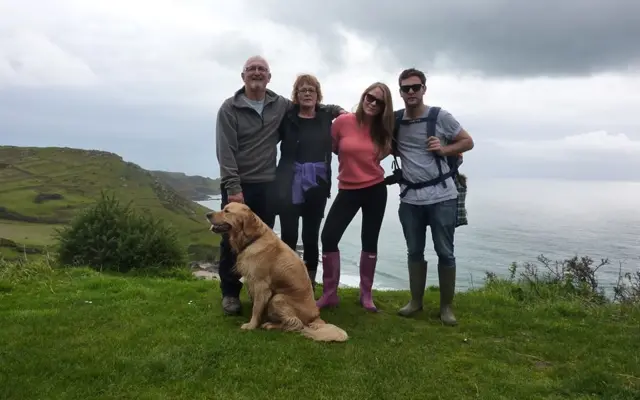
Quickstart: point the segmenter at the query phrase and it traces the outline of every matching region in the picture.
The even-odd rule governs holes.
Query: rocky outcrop
[[[194,276],[201,279],[212,280],[219,280],[219,267],[218,263],[200,262],[191,262],[190,267]]]
[[[35,197],[34,202],[38,204],[40,204],[46,201],[53,200],[61,200],[65,198],[60,194],[56,193],[40,193]]]

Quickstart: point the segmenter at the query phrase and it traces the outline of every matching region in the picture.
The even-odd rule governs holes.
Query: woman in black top
[[[279,128],[281,141],[280,148],[281,155],[276,173],[276,209],[279,216],[282,240],[295,251],[298,238],[299,220],[302,219],[302,228],[303,258],[314,288],[319,256],[319,234],[326,204],[331,188],[331,122],[336,116],[318,106],[322,100],[321,86],[313,75],[304,74],[297,77],[293,86],[292,99],[294,106],[284,117]]]

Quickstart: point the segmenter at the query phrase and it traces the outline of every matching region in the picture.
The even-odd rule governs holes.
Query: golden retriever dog
[[[211,232],[229,235],[229,244],[237,256],[235,269],[243,278],[253,302],[251,320],[240,327],[244,330],[251,330],[261,327],[268,330],[273,329],[301,332],[304,336],[317,341],[346,341],[348,337],[347,333],[339,327],[327,323],[320,318],[320,313],[315,301],[311,281],[305,266],[299,255],[288,246],[245,204],[233,202],[227,205],[220,211],[207,213],[206,218],[211,224]]]

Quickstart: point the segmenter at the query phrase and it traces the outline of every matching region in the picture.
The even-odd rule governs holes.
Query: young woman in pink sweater
[[[384,179],[384,170],[380,164],[381,160],[390,155],[393,129],[395,123],[391,93],[387,85],[377,82],[367,88],[362,95],[355,113],[343,114],[336,118],[331,128],[333,152],[338,155],[339,164],[338,175],[338,193],[329,211],[321,234],[323,269],[323,296],[316,302],[319,308],[338,305],[339,301],[337,290],[340,274],[340,254],[338,245],[344,232],[358,211],[362,210],[360,273],[360,304],[369,311],[377,311],[371,295],[377,259],[377,249],[379,234],[387,202],[387,189]]]

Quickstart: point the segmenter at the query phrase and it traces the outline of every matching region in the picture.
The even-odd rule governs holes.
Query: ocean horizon
[[[617,283],[620,271],[635,271],[640,268],[640,213],[636,212],[640,196],[640,182],[583,181],[543,179],[501,179],[470,179],[467,197],[468,225],[457,228],[455,238],[455,251],[458,269],[455,290],[462,291],[483,286],[487,271],[502,276],[508,276],[511,263],[537,262],[537,256],[542,255],[554,261],[560,261],[576,256],[590,256],[597,265],[601,259],[608,258],[611,263],[598,271],[599,285],[608,291]],[[398,217],[399,189],[397,185],[388,186],[388,201],[379,240],[378,263],[373,287],[378,290],[408,290],[408,273],[406,265],[406,245]],[[360,211],[346,231],[340,244],[341,260],[340,286],[359,287],[360,226],[361,216]],[[427,286],[438,285],[437,272],[437,259],[428,230],[425,257],[428,262]],[[214,210],[220,209],[220,197],[197,203]],[[277,219],[273,230],[279,234],[280,226]],[[322,269],[320,261],[317,278],[321,281]],[[326,213],[333,202],[332,197],[327,203]]]

